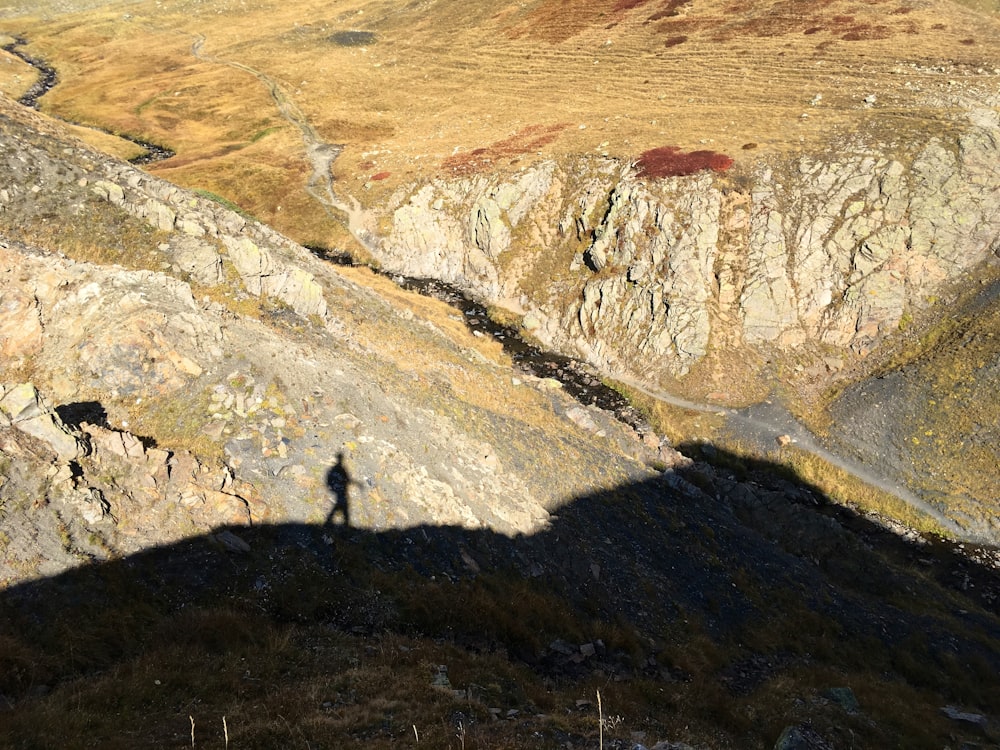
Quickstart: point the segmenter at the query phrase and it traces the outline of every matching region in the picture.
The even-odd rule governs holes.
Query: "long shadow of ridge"
[[[228,528],[109,562],[100,562],[0,591],[0,738],[11,737],[10,746],[31,747],[31,727],[72,695],[86,695],[90,712],[114,711],[132,699],[96,697],[81,686],[113,676],[124,685],[154,683],[145,671],[167,651],[181,658],[208,652],[221,675],[235,669],[227,691],[253,696],[229,712],[253,711],[255,651],[269,648],[259,633],[288,633],[294,642],[303,628],[360,639],[415,638],[511,660],[550,685],[597,679],[658,685],[674,696],[708,685],[726,699],[703,710],[720,712],[719,727],[774,743],[772,727],[753,727],[725,713],[804,673],[838,674],[860,683],[902,681],[932,703],[957,703],[1000,715],[1000,618],[995,608],[999,579],[947,546],[906,541],[843,509],[830,511],[816,488],[777,474],[763,461],[739,480],[706,466],[580,497],[560,510],[546,530],[512,538],[487,530],[427,526],[377,532],[341,526],[296,524]],[[190,707],[167,691],[146,693],[141,709],[152,725],[129,740],[162,737],[163,726],[184,727]],[[184,690],[222,714],[227,709],[210,687],[193,679]],[[60,747],[76,747],[102,738],[99,727],[84,739],[59,735]],[[323,730],[312,725],[313,747],[323,746]],[[234,535],[247,546],[225,543]],[[883,706],[867,706],[878,717]]]

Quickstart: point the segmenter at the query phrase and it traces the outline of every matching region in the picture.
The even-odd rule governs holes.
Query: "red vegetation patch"
[[[370,181],[379,181],[384,180],[391,176],[391,172],[384,171],[375,174],[370,177]]]
[[[631,10],[646,4],[650,0],[619,0],[613,8],[613,12],[621,12]]]
[[[671,37],[681,34],[707,33],[707,38],[714,42],[732,42],[750,37],[774,38],[790,34],[812,35],[826,33],[847,41],[883,39],[902,33],[918,33],[912,21],[904,20],[913,9],[908,3],[897,0],[864,0],[860,3],[849,3],[842,0],[774,0],[768,3],[756,3],[745,0],[735,0],[726,4],[722,15],[700,14],[696,5],[682,18],[666,18],[659,12],[648,21],[661,19],[655,29],[661,34]],[[679,6],[680,0],[668,0],[671,6]],[[888,5],[885,11],[875,6]]]
[[[732,165],[734,160],[725,154],[707,150],[701,150],[684,153],[678,147],[665,146],[645,151],[636,162],[640,177],[659,178],[690,175],[708,169],[717,172],[727,171]]]
[[[513,39],[528,37],[540,39],[558,44],[590,28],[610,29],[623,20],[629,12],[650,4],[654,0],[539,0],[530,11],[507,29],[506,34]],[[667,4],[683,4],[691,0],[668,0]]]
[[[679,45],[687,41],[689,37],[682,35],[678,35],[680,36],[671,37],[664,41],[664,47],[671,47]]]
[[[846,33],[841,36],[841,39],[845,41],[857,41],[877,39],[884,39],[892,36],[892,32],[888,27],[880,25],[863,24],[859,24],[850,28]]]
[[[538,150],[556,140],[561,132],[567,128],[567,123],[547,126],[537,125],[526,127],[509,137],[485,147],[477,148],[469,152],[456,154],[444,160],[441,166],[455,176],[465,176],[487,171],[495,167],[502,162],[513,163],[520,155]]]
[[[680,14],[680,9],[691,2],[691,0],[668,0],[660,9],[647,19],[647,23],[665,18],[677,16]]]

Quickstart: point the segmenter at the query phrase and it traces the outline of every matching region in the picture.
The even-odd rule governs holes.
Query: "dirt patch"
[[[331,35],[327,38],[336,45],[344,47],[354,47],[369,46],[376,43],[377,39],[375,34],[369,31],[349,30],[342,30]]]

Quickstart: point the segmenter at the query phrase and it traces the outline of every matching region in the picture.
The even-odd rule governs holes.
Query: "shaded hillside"
[[[844,513],[829,514],[807,486],[774,478],[773,468],[759,463],[735,481],[707,467],[575,498],[543,532],[521,536],[428,525],[377,533],[344,524],[237,527],[10,588],[0,594],[1,733],[7,747],[182,746],[188,742],[193,718],[199,746],[221,746],[223,716],[234,747],[340,747],[358,739],[373,748],[420,740],[430,746],[503,747],[594,747],[597,733],[596,691],[600,689],[606,716],[621,716],[604,734],[607,744],[640,736],[647,745],[666,739],[700,748],[770,748],[786,726],[797,726],[818,748],[984,746],[997,740],[995,721],[1000,707],[998,577],[941,546],[907,543]],[[940,711],[948,705],[991,717],[956,722]]]

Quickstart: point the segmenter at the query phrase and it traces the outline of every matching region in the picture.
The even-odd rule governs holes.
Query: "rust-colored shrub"
[[[649,21],[654,21],[670,17],[678,16],[681,8],[690,3],[691,0],[668,0],[660,9],[647,19]]]
[[[684,153],[676,146],[666,146],[648,150],[641,155],[637,161],[640,177],[659,178],[690,175],[705,170],[720,172],[728,170],[733,165],[733,159],[724,154],[708,150],[700,150]]]
[[[375,174],[370,177],[370,181],[379,181],[384,180],[391,176],[391,172],[384,171]]]
[[[528,126],[509,137],[496,142],[486,147],[481,147],[465,153],[459,153],[445,159],[441,164],[444,169],[456,176],[465,176],[485,171],[491,168],[499,162],[506,160],[510,163],[523,154],[538,150],[556,140],[560,133],[569,125],[563,124],[556,124],[547,126],[537,125]]]
[[[679,45],[687,41],[688,37],[684,35],[680,35],[671,37],[664,41],[664,47],[671,47]]]
[[[613,8],[613,12],[621,12],[631,10],[646,4],[650,0],[619,0]]]
[[[879,39],[884,39],[892,36],[892,32],[888,27],[880,25],[862,24],[856,24],[849,29],[840,38],[845,41],[857,41]]]

